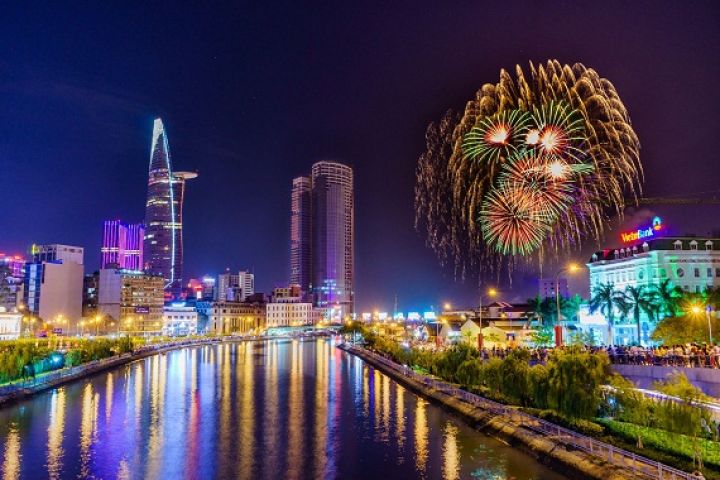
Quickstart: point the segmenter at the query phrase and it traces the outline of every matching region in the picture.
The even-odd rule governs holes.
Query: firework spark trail
[[[462,117],[449,111],[439,123],[429,125],[426,139],[428,148],[418,161],[416,189],[416,228],[426,230],[428,244],[437,254],[443,264],[453,264],[457,273],[463,276],[471,271],[493,271],[503,264],[511,266],[516,259],[579,246],[585,240],[600,241],[609,214],[622,215],[626,198],[639,198],[642,175],[639,153],[640,145],[625,108],[612,84],[581,64],[567,65],[552,60],[543,65],[530,65],[527,75],[519,65],[514,74],[501,69],[499,83],[483,85],[466,107]]]

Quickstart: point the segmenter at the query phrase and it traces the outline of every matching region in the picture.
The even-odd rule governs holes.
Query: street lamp
[[[712,330],[711,323],[711,314],[712,308],[709,304],[704,308],[694,304],[691,308],[691,312],[695,315],[700,315],[704,310],[707,321],[708,326],[709,344],[711,347],[713,344]]]
[[[479,301],[478,318],[480,322],[480,326],[482,327],[482,312],[483,296],[482,289],[480,290]],[[487,289],[486,294],[488,298],[495,298],[498,294],[497,288],[491,287]]]

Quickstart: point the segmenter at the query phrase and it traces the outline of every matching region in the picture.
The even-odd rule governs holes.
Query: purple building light
[[[118,268],[130,270],[142,270],[143,266],[143,247],[145,228],[143,224],[126,224],[118,220],[104,221],[103,240],[101,251],[101,268]]]

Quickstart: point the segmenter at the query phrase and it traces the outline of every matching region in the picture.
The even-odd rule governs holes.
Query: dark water
[[[424,478],[531,479],[563,479],[527,456],[476,431],[448,413],[418,397],[357,359],[334,347],[330,340],[239,343],[185,349],[152,357],[37,396],[32,399],[0,410],[0,470],[3,478],[85,478],[122,479],[239,478],[368,478],[378,480]]]

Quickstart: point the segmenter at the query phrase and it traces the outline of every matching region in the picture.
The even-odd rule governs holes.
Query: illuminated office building
[[[182,291],[183,259],[182,213],[185,182],[196,177],[197,173],[173,171],[167,136],[161,119],[157,118],[154,123],[149,170],[145,225],[144,256],[145,268],[149,273],[162,276],[165,281],[165,290],[176,296]]]
[[[348,166],[337,162],[321,161],[312,166],[310,177],[297,177],[293,182],[291,209],[291,283],[300,285],[303,290],[312,294],[314,304],[323,311],[326,319],[338,321],[354,311],[354,221],[353,170]]]
[[[0,308],[4,309],[8,312],[16,311],[22,304],[23,290],[23,284],[25,261],[21,256],[17,255],[13,256],[0,253]]]
[[[117,220],[104,221],[103,234],[103,240],[101,250],[101,268],[119,268],[133,270],[141,270],[143,267],[143,248],[145,229],[143,224],[127,224]]]

